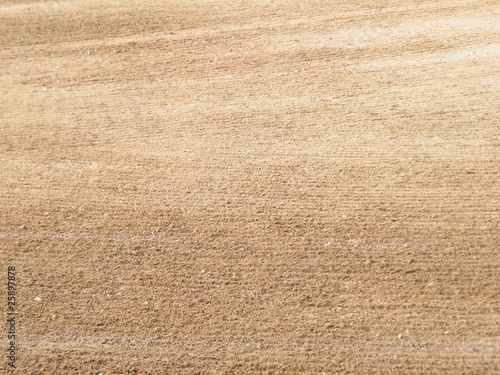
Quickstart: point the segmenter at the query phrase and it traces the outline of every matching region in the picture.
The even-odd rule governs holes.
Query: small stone
[[[35,301],[40,302],[42,301],[42,298],[41,298],[37,296],[37,297],[34,298]]]
[[[400,333],[398,336],[399,339],[402,339],[403,337],[402,333],[401,335]]]
[[[144,304],[147,305],[150,303],[147,301],[145,301]]]
[[[25,226],[24,224],[20,226],[19,229],[26,230],[27,229],[26,224]]]

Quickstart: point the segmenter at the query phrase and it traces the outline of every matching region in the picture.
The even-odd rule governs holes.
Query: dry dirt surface
[[[154,0],[0,1],[0,313],[1,374],[35,375],[204,374],[491,374],[500,372],[500,40],[500,7],[495,0],[372,1]],[[16,325],[8,324],[8,266],[15,267]],[[10,366],[8,332],[15,329],[15,369]]]

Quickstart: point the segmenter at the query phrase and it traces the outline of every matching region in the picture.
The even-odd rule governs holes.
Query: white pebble
[[[37,296],[37,297],[34,298],[35,301],[40,302],[42,301],[42,298],[41,298]]]

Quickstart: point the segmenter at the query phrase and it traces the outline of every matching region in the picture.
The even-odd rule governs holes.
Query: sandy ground
[[[439,1],[225,1],[211,0],[173,1],[0,1],[0,292],[2,313],[7,314],[7,266],[17,267],[16,370],[8,366],[8,322],[1,324],[1,374],[451,374],[492,374],[500,372],[500,118],[499,107],[500,7],[496,1],[443,0]]]

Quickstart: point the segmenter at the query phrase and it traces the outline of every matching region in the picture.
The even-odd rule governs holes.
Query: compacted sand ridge
[[[96,374],[492,374],[500,372],[500,94],[500,8],[496,0],[391,1],[138,0],[0,1],[0,309],[2,313],[0,373],[25,375]],[[7,302],[9,265],[14,270],[16,306],[12,312]],[[8,359],[11,327],[15,332],[15,362]]]

